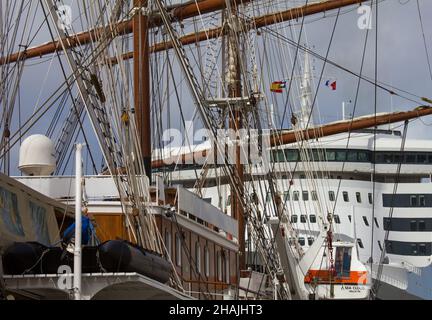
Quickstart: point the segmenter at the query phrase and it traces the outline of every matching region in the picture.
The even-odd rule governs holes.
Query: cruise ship
[[[432,299],[431,266],[432,212],[432,186],[431,182],[432,164],[432,141],[417,139],[404,139],[402,131],[379,129],[358,131],[350,134],[340,134],[319,139],[309,143],[307,154],[309,162],[302,161],[298,148],[295,144],[284,145],[272,151],[272,161],[279,191],[284,193],[282,197],[291,221],[298,234],[298,241],[305,252],[311,246],[319,232],[317,221],[321,208],[317,205],[318,199],[323,203],[327,210],[334,212],[333,224],[336,237],[342,241],[355,241],[359,258],[372,271],[373,283],[378,283],[375,297],[383,299]],[[227,179],[218,168],[207,169],[205,186],[201,191],[204,198],[230,215],[231,199]],[[202,166],[182,165],[168,173],[173,182],[194,190]],[[276,216],[267,184],[254,185],[264,215],[268,218]],[[318,168],[321,172],[312,172],[314,184],[307,183],[306,175],[310,173],[310,167]],[[210,146],[207,142],[192,148],[196,150],[204,150]],[[253,177],[249,177],[245,189],[251,190]],[[251,252],[248,256],[248,266],[255,265]]]
[[[425,211],[432,206],[431,174],[432,141],[406,139],[408,121],[432,114],[432,102],[416,71],[413,85],[381,83],[378,74],[379,40],[375,44],[375,61],[369,58],[368,31],[375,19],[376,40],[392,26],[378,15],[378,1],[369,4],[366,0],[271,1],[263,6],[261,1],[218,0],[182,1],[108,1],[102,7],[98,0],[84,6],[79,2],[44,0],[36,5],[0,6],[0,39],[4,39],[0,56],[0,105],[4,111],[0,127],[3,133],[0,161],[0,242],[0,298],[60,299],[275,299],[432,299],[432,286],[428,284],[432,251],[432,220]],[[350,98],[347,94],[331,100],[318,93],[321,86],[336,91],[336,77],[357,80],[375,91],[375,110],[358,118],[357,102],[372,105],[370,100],[359,102],[359,89],[351,118],[326,124],[319,116],[318,101],[334,113],[334,101]],[[364,50],[344,61],[348,51],[333,59],[335,33],[342,28],[348,36],[341,43],[353,49],[365,39]],[[303,25],[331,17],[316,35],[331,34],[328,46],[317,40],[308,41]],[[377,114],[377,103],[384,98],[398,98],[400,111]],[[189,121],[208,133],[204,141],[190,141]],[[252,155],[264,162],[242,162],[244,137],[248,139],[248,161]],[[229,149],[234,152],[213,164],[209,159]],[[421,8],[417,1],[422,37],[427,51]],[[352,17],[351,25],[338,26],[339,16]],[[125,249],[131,255],[128,263],[119,267]],[[178,136],[165,135],[176,127],[182,128]],[[375,78],[366,76],[372,63],[375,67]],[[405,122],[403,129],[381,127]],[[20,177],[15,175],[18,149]],[[40,26],[33,25],[39,16],[44,18]],[[359,73],[354,59],[362,60]],[[251,144],[252,131],[259,141]],[[64,175],[75,167],[75,176]],[[394,75],[401,79],[405,70]],[[56,282],[66,278],[68,285]],[[94,240],[82,238],[90,233]],[[75,205],[75,215],[68,209]]]

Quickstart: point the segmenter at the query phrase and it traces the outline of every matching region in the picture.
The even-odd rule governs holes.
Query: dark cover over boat
[[[151,278],[165,284],[169,279],[172,270],[170,263],[157,253],[151,252],[126,241],[118,240],[111,240],[96,246],[84,246],[82,250],[82,273],[115,272],[135,272]],[[57,274],[60,266],[68,265],[73,271],[73,254],[60,247],[48,247],[36,242],[27,242],[23,243],[15,243],[5,250],[2,261],[3,265],[4,273],[10,275],[35,274]]]

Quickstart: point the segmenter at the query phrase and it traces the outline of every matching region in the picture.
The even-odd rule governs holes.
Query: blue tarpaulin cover
[[[88,244],[90,239],[91,239],[92,234],[94,234],[94,229],[92,224],[89,218],[85,216],[82,216],[82,242],[83,246]],[[71,241],[72,237],[73,239],[75,235],[75,223],[74,223],[68,227],[63,234],[63,241],[67,243]]]

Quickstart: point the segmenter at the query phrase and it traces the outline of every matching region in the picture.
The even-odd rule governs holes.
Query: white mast
[[[310,64],[310,60],[309,55],[306,51],[305,56],[303,74],[302,78],[301,87],[301,115],[299,123],[300,127],[304,129],[309,125],[309,127],[313,126],[313,118],[311,113],[312,99],[312,74]]]
[[[81,243],[82,245],[82,210],[81,206],[82,202],[82,167],[81,163],[82,161],[82,144],[76,144],[76,160],[75,164],[76,168],[75,183],[75,233],[74,256],[74,296],[75,300],[81,300],[81,284],[82,262]]]
[[[353,117],[353,113],[352,113],[350,108],[350,104],[352,104],[352,101],[350,100],[347,102],[343,101],[342,104],[342,120],[351,120]],[[348,113],[347,110],[347,106],[348,108]]]

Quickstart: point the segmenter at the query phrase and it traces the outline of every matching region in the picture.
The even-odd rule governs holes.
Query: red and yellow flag
[[[270,92],[281,93],[282,93],[284,88],[286,87],[286,82],[284,81],[275,81],[273,82],[272,82],[270,90],[272,91]]]

